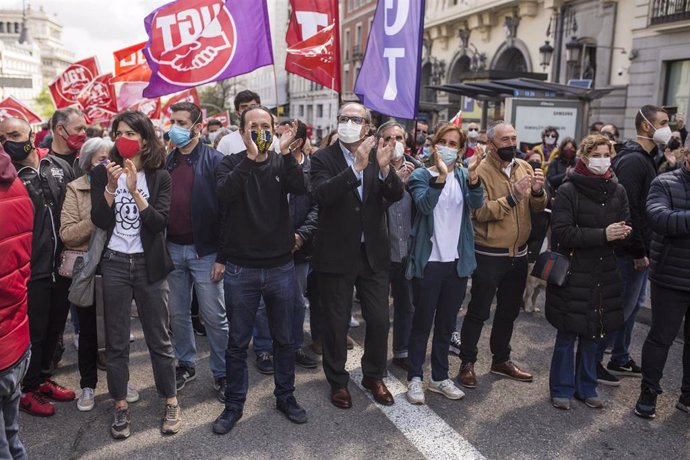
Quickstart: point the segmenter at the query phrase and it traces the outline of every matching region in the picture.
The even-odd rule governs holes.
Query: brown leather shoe
[[[352,402],[350,394],[347,388],[341,388],[337,389],[331,389],[331,403],[336,407],[343,409],[348,409],[352,407]]]
[[[506,362],[497,364],[492,364],[491,369],[491,373],[498,375],[504,376],[515,380],[525,382],[532,382],[534,377],[530,374],[521,370],[511,361]]]
[[[474,369],[474,363],[470,362],[465,362],[467,363],[462,363],[458,374],[457,378],[456,378],[459,384],[466,388],[472,389],[476,388],[477,384],[476,377]]]
[[[365,376],[362,380],[361,383],[364,388],[372,392],[375,401],[379,403],[386,406],[390,406],[394,404],[394,399],[381,379],[370,378]]]

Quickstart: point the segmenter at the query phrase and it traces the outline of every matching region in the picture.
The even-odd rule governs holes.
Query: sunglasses
[[[365,117],[355,116],[350,116],[340,115],[337,119],[339,123],[346,123],[350,121],[351,121],[356,124],[361,125],[362,125],[368,122]]]
[[[469,128],[468,131],[478,131],[478,128]]]
[[[557,137],[556,135],[548,134],[544,137],[554,139]]]

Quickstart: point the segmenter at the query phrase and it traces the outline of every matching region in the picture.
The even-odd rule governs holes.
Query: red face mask
[[[137,140],[127,138],[123,136],[121,136],[116,140],[115,145],[118,151],[122,157],[127,159],[135,156],[139,153],[140,149],[139,141]]]
[[[65,140],[69,149],[72,151],[77,151],[81,149],[87,138],[86,133],[76,134],[71,134],[67,131],[66,127],[63,126],[64,131],[69,135]]]

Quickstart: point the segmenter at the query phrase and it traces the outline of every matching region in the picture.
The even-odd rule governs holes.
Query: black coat
[[[648,221],[653,231],[651,246],[651,264],[650,279],[654,282],[669,288],[690,292],[690,171],[685,165],[670,173],[660,175],[652,182],[646,207]]]
[[[141,225],[140,236],[144,253],[148,282],[152,283],[162,280],[175,268],[168,251],[165,237],[171,201],[171,177],[167,170],[159,169],[145,174],[147,185],[149,192],[148,207],[140,212]],[[105,198],[104,193],[108,180],[105,166],[99,165],[91,171],[91,219],[96,226],[109,232],[106,247],[114,230],[116,222],[114,206],[109,206]]]
[[[313,262],[316,271],[335,274],[348,274],[355,270],[360,251],[362,234],[364,234],[365,246],[368,261],[373,271],[388,270],[390,265],[390,245],[388,237],[385,211],[390,203],[402,199],[405,187],[392,167],[383,181],[379,178],[380,171],[376,158],[376,149],[371,150],[368,166],[363,170],[364,196],[362,201],[357,190],[360,181],[344,158],[340,143],[337,142],[313,155],[311,165],[312,194],[319,206],[319,225],[314,244]]]
[[[573,171],[559,189],[552,215],[552,231],[559,243],[558,251],[564,254],[571,254],[570,273],[565,286],[561,287],[549,284],[546,291],[546,319],[559,330],[574,333],[590,338],[601,338],[608,332],[620,329],[623,325],[623,315],[621,294],[622,286],[613,244],[607,242],[605,230],[608,225],[622,221],[629,221],[628,203],[625,191],[615,178],[608,180],[583,175]]]
[[[651,240],[651,229],[645,215],[645,210],[650,184],[657,174],[657,166],[653,160],[658,150],[654,148],[651,152],[647,153],[639,143],[629,139],[613,160],[613,169],[621,185],[625,188],[630,208],[631,223],[633,228],[632,235],[627,244],[619,246],[616,251],[618,255],[631,256],[635,258],[641,258],[649,255],[649,247]]]
[[[561,154],[549,164],[547,175],[548,182],[553,192],[555,193],[565,179],[568,168],[574,166],[576,162],[576,158],[568,160]]]

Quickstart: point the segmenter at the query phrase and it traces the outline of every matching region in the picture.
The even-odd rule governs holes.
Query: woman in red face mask
[[[157,393],[165,399],[166,410],[161,426],[162,434],[178,433],[181,424],[176,392],[174,355],[168,328],[169,323],[167,301],[169,289],[165,276],[174,268],[164,242],[171,197],[171,178],[164,166],[165,152],[150,120],[141,112],[129,111],[117,116],[113,122],[111,135],[116,141],[111,153],[112,163],[94,168],[92,175],[92,220],[96,226],[108,232],[100,266],[103,278],[104,311],[106,334],[107,387],[115,404],[114,420],[111,426],[111,435],[118,440],[130,436],[130,416],[126,400],[127,392],[131,302],[135,297],[146,342],[149,347]]]
[[[563,182],[566,176],[566,173],[569,168],[575,165],[576,161],[576,141],[570,137],[566,137],[561,143],[559,149],[559,156],[552,160],[547,172],[547,179],[550,186],[554,193]]]

